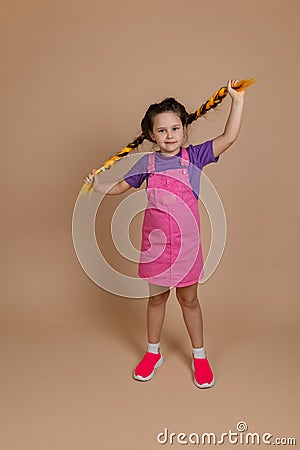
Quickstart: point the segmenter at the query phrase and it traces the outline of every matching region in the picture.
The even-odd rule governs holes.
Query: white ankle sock
[[[205,352],[204,347],[200,347],[202,348],[192,348],[193,352],[194,359],[195,358],[206,358],[206,356]]]
[[[155,353],[158,354],[159,352],[160,346],[160,342],[156,343],[155,344],[151,343],[148,342],[148,346],[147,351],[151,353]]]

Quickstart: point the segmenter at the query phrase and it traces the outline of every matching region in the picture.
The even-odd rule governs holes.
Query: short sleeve
[[[128,172],[124,175],[123,179],[129,184],[133,187],[136,188],[140,187],[143,182],[148,176],[147,168],[148,166],[148,155],[144,155],[144,156],[140,158]]]
[[[219,156],[215,157],[213,153],[213,140],[210,140],[203,143],[196,145],[190,145],[189,147],[189,151],[191,158],[192,162],[199,168],[201,169],[205,166],[211,163],[215,163],[219,161]]]

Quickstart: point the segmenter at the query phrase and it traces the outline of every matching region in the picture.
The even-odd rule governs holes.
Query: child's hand
[[[245,90],[239,91],[237,91],[231,87],[238,81],[240,80],[233,80],[229,79],[227,85],[227,89],[229,94],[233,100],[243,98],[245,94]]]
[[[84,182],[90,185],[90,189],[96,182],[97,185],[97,183],[98,174],[95,174],[96,170],[97,169],[92,169],[92,172],[89,174],[84,178]]]

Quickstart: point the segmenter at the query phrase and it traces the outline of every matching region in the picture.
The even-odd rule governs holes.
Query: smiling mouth
[[[166,144],[175,144],[177,142],[166,142]]]

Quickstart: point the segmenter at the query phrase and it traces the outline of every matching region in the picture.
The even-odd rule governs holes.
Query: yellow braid
[[[219,89],[203,104],[197,109],[195,113],[190,115],[195,117],[192,120],[192,121],[202,116],[209,110],[217,106],[227,96],[228,92],[227,88],[228,87],[224,86]],[[98,174],[103,171],[108,170],[119,160],[131,152],[135,147],[127,146],[120,151],[115,155],[110,158],[98,169],[93,174]],[[237,91],[241,91],[247,88],[258,80],[255,77],[250,79],[244,79],[237,82],[231,87]],[[82,195],[88,192],[91,194],[93,193],[95,183],[89,184],[85,182],[81,190]]]
[[[202,105],[197,109],[196,114],[197,118],[198,118],[204,114],[213,107],[217,106],[227,95],[228,91],[226,86],[224,86],[219,89]],[[258,80],[255,78],[250,78],[252,79],[247,79],[241,80],[235,83],[232,87],[234,89],[238,91],[239,91],[243,90],[247,88],[252,84]]]
[[[113,156],[108,160],[98,169],[93,174],[97,174],[110,169],[114,164],[117,160],[119,160],[133,150],[133,148],[127,147],[125,147],[119,152],[114,156]],[[81,193],[84,194],[88,192],[92,193],[94,189],[94,183],[91,185],[85,182],[81,190]]]

